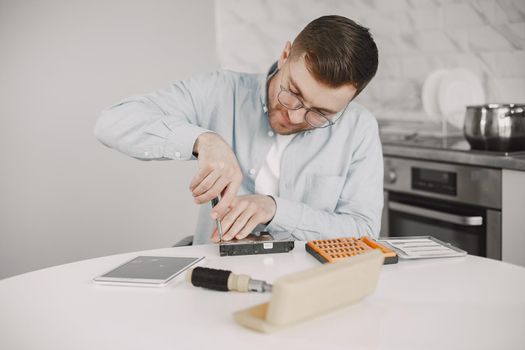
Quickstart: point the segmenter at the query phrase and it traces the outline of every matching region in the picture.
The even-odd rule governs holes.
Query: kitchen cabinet
[[[502,174],[502,261],[525,266],[525,171],[503,169]]]

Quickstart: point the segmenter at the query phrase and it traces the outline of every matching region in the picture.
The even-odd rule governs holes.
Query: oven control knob
[[[395,171],[391,169],[386,172],[385,180],[386,182],[391,184],[395,183],[397,179],[397,175]]]

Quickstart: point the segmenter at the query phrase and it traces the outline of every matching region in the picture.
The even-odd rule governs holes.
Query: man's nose
[[[297,110],[289,110],[288,113],[291,123],[296,124],[301,124],[304,120],[304,113],[305,113],[304,109],[301,109]]]

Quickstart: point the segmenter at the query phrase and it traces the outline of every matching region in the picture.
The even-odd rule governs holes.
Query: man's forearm
[[[315,209],[306,204],[278,197],[274,197],[277,207],[275,216],[267,227],[269,232],[278,234],[288,232],[297,240],[303,240],[322,239],[349,236],[359,237],[364,236],[378,236],[382,206],[373,209],[367,208],[350,208],[349,205],[345,205],[344,212],[332,213],[322,210]]]

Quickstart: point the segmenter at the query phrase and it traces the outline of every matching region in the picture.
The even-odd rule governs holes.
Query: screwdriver
[[[256,292],[272,292],[272,285],[264,281],[251,279],[248,275],[243,274],[239,275],[232,273],[232,271],[200,267],[196,267],[187,271],[185,276],[187,281],[197,287],[201,287],[214,290],[223,291]]]
[[[221,223],[219,219],[216,219],[216,224],[218,232],[219,242],[222,242],[222,236],[223,234],[222,227]],[[216,197],[211,200],[212,208],[216,206],[218,203],[220,198]]]

